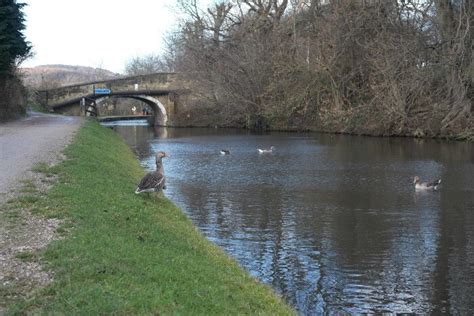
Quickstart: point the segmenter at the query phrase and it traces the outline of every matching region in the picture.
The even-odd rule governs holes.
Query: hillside
[[[92,81],[109,79],[118,77],[121,75],[104,69],[82,66],[60,65],[43,65],[30,68],[21,68],[20,70],[24,84],[29,87],[38,88],[48,88]]]

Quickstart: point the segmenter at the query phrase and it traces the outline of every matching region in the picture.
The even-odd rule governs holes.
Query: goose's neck
[[[162,173],[164,173],[164,169],[163,167],[162,160],[160,159],[156,161],[156,171]]]

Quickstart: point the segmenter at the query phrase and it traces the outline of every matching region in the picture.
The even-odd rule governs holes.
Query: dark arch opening
[[[144,103],[152,110],[154,118],[154,125],[161,126],[165,126],[167,122],[167,115],[166,110],[163,104],[156,98],[149,96],[143,95],[114,95],[110,96],[107,96],[96,100],[98,107],[104,102],[112,98],[121,99],[134,99],[140,101]]]

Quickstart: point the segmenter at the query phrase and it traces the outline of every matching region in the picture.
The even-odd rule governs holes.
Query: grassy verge
[[[66,149],[67,160],[52,170],[40,165],[37,170],[58,176],[58,183],[51,189],[46,198],[27,202],[36,203],[36,208],[46,216],[63,218],[64,223],[60,230],[67,232],[65,239],[53,242],[40,258],[54,273],[54,282],[30,299],[19,303],[11,308],[10,313],[138,314],[295,314],[292,310],[266,286],[259,283],[241,269],[217,247],[206,240],[194,227],[181,211],[165,198],[138,196],[134,194],[135,185],[144,172],[135,157],[118,136],[94,123],[87,123],[78,134],[73,144]],[[28,260],[33,254],[23,254]]]

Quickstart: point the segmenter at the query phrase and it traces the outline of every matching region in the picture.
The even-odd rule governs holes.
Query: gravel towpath
[[[51,273],[43,268],[38,260],[23,260],[27,258],[35,258],[35,254],[45,248],[49,242],[57,238],[56,230],[60,222],[56,219],[51,219],[35,216],[27,210],[17,209],[12,211],[6,201],[18,195],[26,181],[35,185],[41,193],[47,189],[43,183],[40,174],[30,171],[36,164],[41,163],[52,165],[57,163],[63,158],[62,151],[70,142],[84,120],[79,117],[72,117],[35,113],[29,113],[28,117],[16,121],[0,124],[0,315],[4,313],[10,304],[20,299],[26,299],[37,289],[46,285],[53,279]]]
[[[31,113],[28,117],[20,120],[3,124],[0,124],[0,204],[6,201],[17,188],[21,185],[20,180],[30,178],[31,174],[29,171],[34,165],[40,162],[51,164],[57,162],[61,152],[70,141],[73,135],[78,129],[82,121],[81,117],[68,117],[64,116],[35,113]]]

